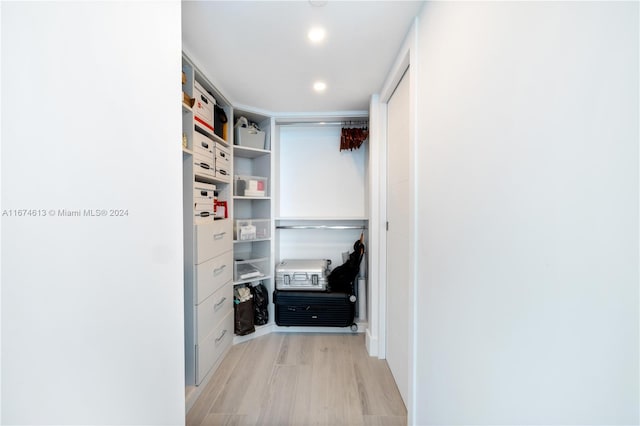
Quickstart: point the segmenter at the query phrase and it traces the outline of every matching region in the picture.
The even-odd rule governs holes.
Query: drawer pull
[[[227,175],[227,171],[220,169],[222,170],[218,170],[219,173],[226,176]]]
[[[226,297],[223,297],[219,302],[214,305],[214,311],[217,311],[220,306],[226,301]]]
[[[201,146],[206,149],[210,148],[209,147],[209,144],[203,141],[201,141]]]
[[[214,234],[213,236],[214,240],[218,240],[224,238],[224,234],[225,236],[226,232],[221,232],[223,233]]]
[[[217,343],[222,340],[225,335],[227,332],[226,328],[225,330],[222,331],[221,335],[217,338],[215,339],[215,343]]]
[[[205,163],[201,163],[198,165],[202,168],[209,170],[210,168],[211,167],[207,164]]]
[[[222,265],[221,267],[214,269],[213,274],[215,276],[219,275],[226,267],[228,265]]]

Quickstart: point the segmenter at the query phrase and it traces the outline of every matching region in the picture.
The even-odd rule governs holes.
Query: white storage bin
[[[215,142],[208,137],[198,132],[193,132],[193,152],[207,158],[213,158],[214,154],[215,146]]]
[[[194,84],[194,94],[195,100],[193,108],[194,114],[194,123],[208,133],[214,134],[214,106],[216,102],[214,98],[196,81]]]
[[[209,199],[213,204],[213,200],[215,197],[216,186],[213,184],[195,181],[194,184],[194,200],[203,202]]]
[[[258,258],[245,260],[238,259],[234,261],[234,281],[248,281],[261,278],[267,275],[269,270],[268,263],[269,259],[266,257],[262,258]]]
[[[230,172],[229,165],[227,164],[220,165],[218,161],[216,159],[215,176],[216,178],[222,181],[226,182],[230,181]]]
[[[235,135],[234,144],[236,145],[253,148],[260,149],[265,149],[265,132],[256,129],[252,127],[235,127]]]
[[[214,161],[212,157],[208,158],[194,152],[193,156],[194,172],[195,176],[201,176],[209,178],[215,178],[215,172]]]
[[[236,175],[234,185],[234,196],[259,197],[267,196],[267,183],[268,179],[265,177]]]
[[[224,147],[219,144],[218,143],[215,147],[214,154],[215,154],[216,164],[220,164],[221,165],[226,164],[228,168],[230,165],[230,150]]]
[[[237,241],[246,241],[258,239],[266,239],[270,238],[270,219],[246,219],[244,220],[236,220],[234,224],[234,239]]]

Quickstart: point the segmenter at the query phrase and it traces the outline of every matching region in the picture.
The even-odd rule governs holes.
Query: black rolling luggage
[[[354,322],[355,308],[355,298],[351,293],[333,292],[280,291],[276,290],[273,294],[273,298],[275,306],[275,320],[278,326],[317,326],[346,327],[351,326],[353,331],[357,328]]]

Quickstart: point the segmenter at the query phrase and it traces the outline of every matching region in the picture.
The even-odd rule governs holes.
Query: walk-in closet
[[[406,424],[406,408],[378,345],[380,313],[380,260],[380,214],[380,198],[371,194],[380,184],[379,140],[370,135],[382,123],[380,114],[371,114],[371,108],[378,108],[372,92],[348,97],[347,85],[357,86],[346,77],[358,59],[345,57],[343,65],[317,62],[332,45],[330,37],[344,37],[349,29],[336,27],[339,11],[353,18],[368,8],[324,2],[300,2],[289,5],[306,28],[285,30],[309,40],[293,60],[300,61],[298,73],[333,74],[326,74],[324,84],[345,86],[325,88],[322,84],[307,93],[280,99],[297,82],[290,79],[277,96],[265,97],[256,80],[270,84],[280,78],[265,71],[223,61],[226,44],[218,40],[202,42],[216,32],[202,29],[205,20],[225,26],[219,16],[257,16],[246,7],[268,10],[269,6],[254,3],[243,5],[223,2],[210,4],[186,3],[183,7],[183,131],[185,266],[186,406],[190,425],[205,422],[208,415],[230,414],[249,423],[272,422],[291,425],[301,420],[281,413],[273,419],[263,411],[258,418],[247,419],[246,398],[237,394],[238,407],[226,399],[226,385],[234,389],[237,372],[228,377],[228,368],[241,368],[243,352],[265,350],[267,367],[256,377],[246,378],[258,392],[248,399],[275,394],[274,381],[287,380],[288,391],[301,388],[307,366],[346,376],[335,389],[328,382],[314,384],[320,394],[310,393],[327,407],[326,392],[338,394],[346,401],[359,392],[365,395],[348,416],[336,423],[340,409],[325,408],[316,420],[323,424],[333,418],[332,424],[362,424],[375,420]],[[390,67],[418,4],[402,4],[404,24],[397,22],[396,47],[387,55]],[[263,51],[250,49],[260,41],[244,35],[237,45],[251,61],[267,61]],[[393,409],[377,411],[368,404],[383,382]],[[371,363],[364,356],[380,361],[374,381],[366,385],[360,369]],[[283,377],[275,373],[289,364],[281,362],[291,350],[301,351],[291,371]],[[391,3],[375,5],[377,13],[391,12]],[[273,31],[262,26],[258,33],[271,38]],[[245,76],[245,82],[229,78],[230,72]],[[304,401],[293,411],[304,411]],[[285,399],[275,403],[287,407]],[[369,75],[360,68],[364,80]],[[214,206],[213,212],[201,206]]]
[[[640,425],[639,247],[640,3],[636,1],[405,1],[277,0],[17,1],[0,1],[0,218],[0,423],[10,425],[233,425],[330,426],[590,424]]]

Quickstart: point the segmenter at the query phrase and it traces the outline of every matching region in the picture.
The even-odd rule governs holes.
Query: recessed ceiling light
[[[325,83],[321,81],[318,81],[314,83],[313,87],[315,91],[319,92],[323,92],[326,88],[327,87],[326,83]]]
[[[308,37],[312,42],[317,43],[321,41],[325,38],[326,34],[326,31],[321,27],[315,27],[310,29],[308,33]]]

